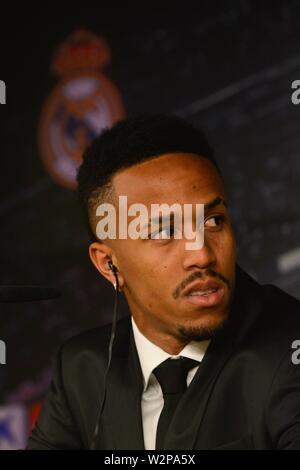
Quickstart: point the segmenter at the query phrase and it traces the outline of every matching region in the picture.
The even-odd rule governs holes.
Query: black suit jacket
[[[195,376],[176,410],[166,438],[165,449],[171,450],[216,449],[300,449],[300,366],[292,363],[292,342],[300,337],[300,302],[286,293],[272,285],[260,285],[236,264],[236,288],[231,310],[231,318],[223,334],[212,340]],[[106,364],[111,325],[105,325],[82,334],[68,341],[59,351],[53,380],[42,411],[28,444],[28,449],[84,449],[89,448],[103,391],[103,378]],[[118,321],[111,365],[107,385],[107,396],[101,422],[97,448],[111,450],[144,449],[141,409],[141,397],[143,386],[142,375],[129,316]]]

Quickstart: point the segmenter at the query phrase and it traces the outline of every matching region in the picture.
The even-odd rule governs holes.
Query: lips
[[[191,285],[186,289],[183,291],[182,295],[184,296],[189,295],[196,292],[204,292],[212,290],[217,290],[222,288],[223,286],[224,285],[216,281],[211,281],[201,282],[197,281],[197,282]]]
[[[221,302],[223,298],[225,290],[224,285],[216,281],[210,281],[202,282],[198,281],[191,285],[183,291],[182,296],[189,302],[199,306],[205,307],[214,306]]]

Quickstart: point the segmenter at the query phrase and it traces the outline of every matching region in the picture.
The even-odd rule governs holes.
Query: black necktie
[[[172,359],[170,358],[166,360],[153,370],[153,373],[156,377],[162,389],[164,400],[164,405],[158,421],[156,437],[156,449],[163,449],[163,445],[166,434],[173,415],[179,401],[187,387],[187,383],[186,383],[188,371],[199,364],[198,361],[185,357],[181,357],[178,359]]]

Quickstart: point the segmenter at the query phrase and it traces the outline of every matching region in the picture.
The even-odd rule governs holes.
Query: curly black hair
[[[89,145],[83,156],[83,161],[78,171],[77,177],[79,202],[82,208],[84,217],[92,240],[97,240],[93,230],[91,214],[96,204],[104,202],[112,192],[111,178],[119,170],[165,154],[180,152],[197,154],[210,160],[214,164],[223,180],[221,171],[213,155],[213,151],[209,145],[203,132],[186,121],[173,115],[142,115],[117,122],[112,128],[106,129]]]

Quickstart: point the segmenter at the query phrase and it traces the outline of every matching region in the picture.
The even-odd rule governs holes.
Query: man
[[[300,302],[274,286],[262,286],[236,264],[236,245],[227,204],[223,178],[209,146],[201,132],[178,118],[163,116],[145,116],[122,121],[95,140],[86,152],[78,177],[80,199],[94,240],[89,247],[90,258],[100,274],[125,294],[131,315],[118,321],[109,370],[106,377],[111,325],[100,327],[69,340],[59,351],[53,382],[38,422],[28,444],[28,449],[74,449],[95,447],[99,449],[300,449],[300,367],[293,360],[293,342],[300,338]],[[149,219],[144,235],[137,237],[100,237],[97,206],[110,202],[120,213],[119,198],[125,195],[129,206],[138,203],[150,210],[153,204],[204,205],[203,230],[203,245],[197,249],[187,249],[187,237],[175,237],[174,213],[171,222],[165,226],[162,215],[155,226]],[[192,211],[192,223],[197,230],[196,213]]]

